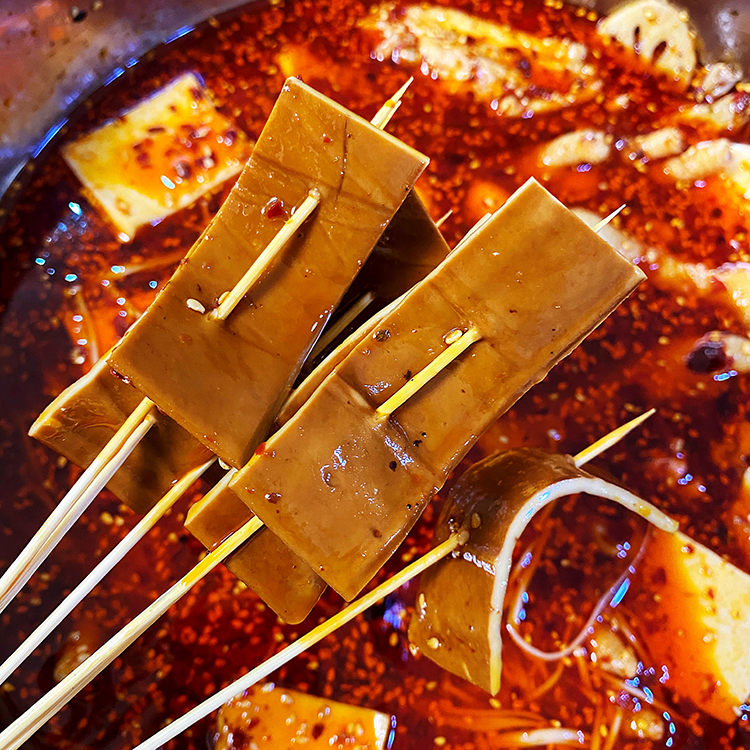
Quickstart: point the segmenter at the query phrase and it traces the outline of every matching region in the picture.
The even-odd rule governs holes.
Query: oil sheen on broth
[[[451,246],[485,213],[496,208],[531,175],[564,202],[602,216],[627,202],[618,226],[649,279],[602,327],[490,429],[458,471],[492,451],[524,445],[574,453],[617,425],[653,406],[659,411],[643,428],[597,461],[598,469],[680,520],[683,532],[750,571],[750,495],[742,495],[750,435],[743,342],[750,322],[742,307],[742,264],[749,260],[743,193],[720,169],[695,177],[691,161],[675,162],[673,176],[637,137],[679,124],[686,147],[710,140],[720,164],[729,164],[727,141],[746,142],[743,93],[734,94],[732,117],[694,116],[697,95],[626,50],[601,42],[594,15],[556,2],[456,2],[453,7],[539,39],[565,39],[570,60],[586,45],[586,70],[547,72],[534,66],[541,52],[505,59],[538,107],[526,107],[474,74],[446,78],[402,51],[418,37],[413,28],[397,54],[383,45],[383,29],[408,17],[407,4],[370,13],[369,3],[335,0],[325,6],[305,0],[235,11],[152,53],[86,104],[36,163],[29,184],[0,233],[3,248],[0,392],[3,566],[12,559],[76,476],[75,470],[26,437],[28,427],[47,402],[113,344],[150,301],[219,206],[230,185],[123,242],[86,198],[60,155],[61,146],[130,107],[186,71],[201,74],[222,112],[252,138],[257,137],[287,74],[298,74],[316,89],[369,118],[412,72],[417,78],[388,130],[433,159],[417,186],[434,218],[454,210],[443,229]],[[635,635],[639,688],[654,692],[656,711],[605,677],[588,650],[557,665],[536,661],[506,642],[502,688],[497,700],[409,652],[406,634],[414,584],[279,671],[278,683],[396,715],[394,748],[493,748],[510,720],[532,727],[552,721],[589,733],[620,710],[623,720],[617,747],[743,748],[749,736],[745,717],[728,728],[672,694],[661,664],[648,660],[650,582],[636,579],[624,600],[603,622]],[[119,659],[33,740],[31,746],[122,748],[152,734],[167,715],[174,717],[342,606],[328,591],[306,624],[286,627],[223,567],[200,585]],[[640,542],[644,526],[620,510],[582,497],[535,521],[518,550],[545,534],[544,553],[529,593],[528,621],[520,627],[540,647],[550,649],[572,637],[599,596],[622,571],[617,551]],[[1,689],[4,721],[27,707],[52,684],[60,664],[90,652],[194,563],[203,548],[181,528],[194,492]],[[0,616],[4,658],[136,519],[105,492],[12,607]],[[439,498],[380,575],[390,574],[429,547]],[[559,147],[544,148],[559,135],[582,130],[604,134],[584,136],[584,157],[567,165]],[[177,747],[205,747],[214,725],[204,722],[179,738]],[[575,103],[561,103],[556,91],[570,92]]]

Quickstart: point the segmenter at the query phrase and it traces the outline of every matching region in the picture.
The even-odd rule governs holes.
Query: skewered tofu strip
[[[112,375],[109,355],[105,355],[94,366],[91,371],[67,388],[45,409],[29,430],[29,434],[83,469],[89,465],[142,400],[142,395],[126,382]],[[118,498],[139,515],[149,511],[180,477],[209,460],[212,454],[203,444],[163,414],[156,413],[154,425],[106,485]]]
[[[256,445],[265,437],[304,360],[331,313],[428,162],[427,158],[293,78],[285,86],[235,188],[191,253],[162,292],[112,353],[112,366],[161,409],[232,466],[239,467],[249,459]],[[213,316],[224,294],[236,286],[285,223],[286,212],[314,193],[320,199],[313,215],[286,245],[225,321]]]
[[[495,695],[500,687],[502,638],[501,623],[514,546],[535,513],[557,498],[582,492],[618,502],[667,532],[676,532],[677,524],[651,505],[623,489],[591,475],[576,466],[569,456],[550,454],[537,449],[516,449],[485,459],[467,471],[453,489],[440,517],[435,533],[436,540],[441,542],[461,527],[470,531],[469,539],[458,558],[448,557],[422,575],[416,613],[410,625],[409,638],[424,654],[444,668]]]
[[[432,272],[449,254],[450,248],[416,192],[412,190],[379,239],[362,273],[354,281],[348,295],[354,300],[369,290],[374,290],[381,307],[399,297]]]
[[[224,561],[225,566],[258,595],[280,617],[288,623],[296,624],[304,620],[315,605],[326,587],[324,581],[296,554],[265,526],[239,549]],[[210,550],[251,519],[253,515],[246,506],[228,486],[231,476],[229,472],[213,489],[191,507],[186,522],[186,528]]]
[[[355,596],[397,548],[436,491],[483,431],[568,353],[622,301],[644,276],[535,182],[530,180],[489,220],[455,249],[435,271],[408,293],[365,340],[354,349],[295,414],[235,476],[229,485],[261,520],[347,600]],[[446,356],[462,336],[474,344],[402,405],[393,408],[391,399],[405,384],[413,387],[434,359]]]
[[[269,529],[262,529],[226,561],[227,567],[262,598],[281,618],[290,623],[300,623],[310,612],[326,587],[324,581],[295,553],[287,547]],[[389,225],[368,262],[368,282],[375,278],[380,301],[390,302],[423,278],[448,255],[449,247],[416,193],[411,192]],[[230,476],[190,508],[185,527],[210,550],[252,517],[252,513],[228,486]],[[384,313],[381,312],[368,321],[350,337],[308,377],[287,402],[285,422],[334,368],[372,329]],[[356,294],[365,292],[363,285],[355,282]]]

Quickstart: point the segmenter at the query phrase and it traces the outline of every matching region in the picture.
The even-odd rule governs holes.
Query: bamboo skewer
[[[58,533],[61,525],[74,515],[75,517],[68,527],[83,513],[101,489],[110,479],[113,472],[102,482],[99,476],[116,455],[120,454],[123,462],[138,443],[131,440],[134,433],[143,437],[153,422],[149,422],[146,430],[142,426],[155,404],[145,397],[91,464],[84,472],[42,525],[38,531],[0,579],[0,612],[2,612],[42,563],[56,543],[64,535]],[[132,446],[126,455],[122,455],[121,450],[126,445]],[[49,544],[53,538],[57,540],[53,544]]]
[[[214,462],[215,458],[188,472],[176,482],[162,498],[117,545],[81,582],[42,623],[23,642],[19,647],[0,667],[0,684],[4,683],[16,669],[72,611],[132,549],[156,524],[182,496],[187,490]]]
[[[61,538],[86,509],[139,442],[131,439],[135,432],[142,438],[153,423],[148,416],[155,404],[150,399],[144,398],[47,519],[37,533],[0,579],[0,613],[4,610],[54,548]],[[211,314],[212,318],[225,320],[252,286],[262,277],[275,257],[314,210],[320,201],[320,192],[313,187],[307,197],[227,296]],[[384,128],[412,80],[411,78],[383,107],[376,116],[377,127]],[[126,442],[130,450],[117,465],[110,463]]]
[[[298,207],[248,270],[217,308],[208,316],[213,320],[226,320],[242,299],[266,272],[275,258],[286,245],[318,205],[321,198],[320,192],[316,188],[312,188],[305,199]]]
[[[384,104],[371,121],[371,124],[377,128],[384,129],[387,125],[401,104],[401,99],[413,81],[414,77],[410,77],[406,83],[389,99]]]
[[[652,416],[657,411],[653,408],[630,421],[620,426],[580,452],[574,458],[574,462],[577,467],[584,465],[620,441],[628,434]]]
[[[402,586],[414,577],[451,553],[468,540],[468,531],[463,531],[454,534],[441,544],[370,592],[348,606],[336,615],[321,624],[231,684],[191,710],[139,745],[134,750],[156,750],[186,729],[218,708],[231,698],[241,693],[279,668]],[[13,750],[14,746],[6,749]]]
[[[605,227],[617,216],[626,208],[627,204],[623,204],[606,217],[600,221],[593,227],[593,232],[598,233]]]
[[[144,398],[47,519],[37,533],[0,579],[0,613],[4,610],[46,558],[59,541],[95,498],[129,454],[123,456],[121,461],[111,472],[108,464],[127,440],[131,452],[139,442],[130,439],[136,429],[142,438],[153,423],[145,421],[154,404],[150,399]],[[319,204],[321,196],[317,188],[312,188],[306,198],[236,285],[210,315],[212,319],[225,320],[268,269],[275,257]],[[381,129],[385,127],[400,104],[401,98],[413,80],[411,77],[383,106],[372,122]],[[149,428],[143,428],[141,423],[147,423]]]
[[[115,635],[0,734],[0,749],[5,750],[14,750],[19,747],[66,704],[168,610],[221,562],[234,552],[264,525],[259,519],[253,518],[203,559],[190,571]]]
[[[133,750],[157,750],[184,731],[219,708],[228,701],[262,680],[360,614],[451,553],[468,540],[469,532],[465,530],[453,534],[444,542],[388,580],[294,642],[200,704],[169,724],[144,742],[136,746]],[[578,466],[586,463],[622,439],[654,413],[653,409],[619,427],[576,455],[573,460]]]
[[[31,541],[9,568],[0,580],[0,613],[4,610],[54,548],[59,541],[91,503],[134,449],[155,421],[149,414],[155,405],[150,399],[144,398],[47,519]],[[228,317],[242,298],[264,273],[275,256],[289,240],[318,204],[320,197],[318,190],[311,190],[309,195],[218,308],[212,313],[213,317],[223,320]],[[114,457],[125,442],[130,448],[117,464]]]
[[[48,720],[55,714],[199,581],[265,525],[255,516],[209,554],[182,578],[27,711],[0,734],[0,749],[5,750],[16,750]],[[146,742],[139,746],[138,750],[153,750],[219,706],[229,698],[245,689],[312,645],[400,586],[463,543],[455,534],[442,545],[408,567],[387,582],[353,604],[290,646],[178,720]],[[620,427],[577,455],[576,460],[589,460],[621,439],[650,415],[653,411]],[[168,737],[163,734],[169,730],[176,732]]]
[[[449,209],[445,214],[436,221],[436,225],[438,228],[442,227],[442,226],[453,213],[453,209]]]
[[[390,415],[421,389],[425,385],[474,343],[482,338],[476,329],[472,328],[464,333],[457,330],[458,337],[431,362],[413,377],[401,388],[376,409],[379,416],[384,416]]]
[[[317,356],[327,349],[337,338],[374,300],[375,296],[371,290],[358,299],[327,328],[320,337],[311,351],[308,359],[313,362]]]
[[[152,414],[153,402],[145,397],[46,521],[27,547],[0,580],[0,612],[33,574],[49,553],[95,498],[156,421]],[[263,524],[258,518],[254,518],[223,543],[66,678],[0,735],[0,746],[5,750],[19,745],[91,680],[212,569],[249,539]],[[209,466],[212,461],[185,475],[170,491],[84,580],[0,668],[0,673],[7,676],[21,663],[46,636],[135,545],[197,477]],[[225,320],[268,269],[276,257],[320,203],[321,193],[314,187],[305,199],[236,285],[209,316],[213,319]],[[384,128],[400,105],[402,96],[414,79],[410,79],[379,111],[372,122],[377,128]],[[355,304],[354,317],[371,302],[373,294],[369,293]]]

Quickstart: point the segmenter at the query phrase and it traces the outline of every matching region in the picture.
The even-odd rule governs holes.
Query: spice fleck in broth
[[[459,469],[494,451],[525,445],[574,454],[603,434],[652,406],[658,412],[631,436],[596,461],[599,471],[680,520],[684,533],[750,572],[750,496],[743,483],[749,452],[747,317],[743,263],[750,262],[742,169],[735,166],[747,137],[745,92],[732,90],[726,112],[634,54],[599,37],[594,14],[555,2],[456,2],[452,6],[529,39],[551,39],[566,56],[556,69],[540,48],[525,56],[508,44],[502,60],[488,67],[481,37],[457,36],[472,53],[457,72],[422,44],[431,18],[413,15],[408,4],[382,5],[336,0],[324,6],[305,1],[249,7],[216,20],[148,56],[84,106],[35,166],[33,178],[0,233],[3,250],[0,391],[3,570],[79,473],[27,437],[27,429],[46,404],[106,351],[147,306],[219,207],[230,185],[123,241],[87,198],[59,149],[187,72],[197,73],[212,93],[219,112],[252,139],[258,136],[285,78],[292,74],[368,119],[412,73],[416,78],[388,130],[433,159],[417,188],[435,218],[454,211],[442,227],[451,247],[484,214],[497,208],[532,175],[564,202],[601,218],[625,203],[613,238],[650,277],[627,302],[490,430]],[[615,747],[745,748],[749,737],[745,715],[728,727],[672,691],[672,677],[649,654],[649,639],[659,628],[656,581],[636,577],[620,605],[605,612],[598,641],[619,644],[621,659],[635,659],[635,680],[601,669],[602,653],[587,641],[582,651],[561,662],[541,662],[505,641],[502,689],[496,699],[411,653],[406,636],[416,583],[278,672],[278,684],[395,715],[394,749],[445,747],[482,750],[507,746],[507,731],[557,726],[584,732],[586,746],[608,748],[616,725]],[[129,748],[342,606],[329,590],[305,624],[287,627],[223,567],[195,588],[31,741],[37,747]],[[519,543],[517,555],[533,550],[537,564],[519,631],[549,651],[569,641],[642,541],[645,525],[617,509],[584,496],[560,502],[552,514],[539,516]],[[15,716],[194,564],[204,548],[182,528],[187,507],[207,486],[196,488],[2,688],[4,721]],[[136,521],[136,517],[105,491],[0,620],[4,658]],[[380,575],[388,575],[430,547],[439,498]],[[205,721],[180,737],[175,746],[205,748],[216,726]],[[680,143],[637,139],[667,127],[679,129]],[[713,163],[682,157],[687,148],[709,141],[697,151]],[[579,138],[548,146],[558,137],[575,131]]]

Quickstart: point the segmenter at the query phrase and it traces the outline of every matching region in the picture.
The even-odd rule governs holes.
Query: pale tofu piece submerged
[[[225,704],[219,711],[215,736],[215,750],[227,750],[240,747],[274,750],[299,746],[311,750],[318,748],[345,748],[349,750],[383,750],[386,746],[392,724],[390,716],[372,709],[347,704],[275,686],[272,682],[249,690]]]
[[[673,535],[654,530],[640,573],[653,602],[645,616],[648,649],[653,658],[667,668],[669,676],[665,684],[680,696],[689,698],[705,712],[724,722],[732,723],[737,719],[739,708],[750,696],[750,620],[747,615],[750,610],[750,576],[680,531]]]
[[[207,89],[194,73],[178,77],[160,91],[114,120],[64,146],[62,151],[65,161],[80,180],[88,194],[114,224],[122,241],[130,241],[140,227],[162,219],[190,205],[203,195],[239,173],[250,153],[251,143],[235,124],[218,112]]]

